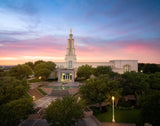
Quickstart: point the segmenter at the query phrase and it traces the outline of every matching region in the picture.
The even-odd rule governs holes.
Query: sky
[[[64,62],[64,58],[66,53],[67,42],[70,32],[70,28],[72,28],[73,37],[75,41],[75,47],[78,62],[107,62],[110,60],[138,60],[139,63],[156,63],[160,64],[160,0],[0,0],[0,65],[11,65],[22,64],[29,61],[43,60],[57,62]]]

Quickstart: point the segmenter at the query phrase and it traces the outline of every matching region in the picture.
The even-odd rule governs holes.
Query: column
[[[71,80],[70,76],[70,72],[69,75],[69,82]]]
[[[72,82],[74,82],[74,80],[75,76],[74,71],[72,71]]]
[[[66,73],[64,73],[64,81],[66,81],[66,77],[67,79]]]
[[[62,72],[58,71],[58,82],[61,82],[61,73]]]

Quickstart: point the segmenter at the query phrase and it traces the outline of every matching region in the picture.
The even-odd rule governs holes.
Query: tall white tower
[[[68,46],[66,51],[65,62],[66,68],[70,68],[71,69],[76,67],[76,63],[77,63],[75,52],[74,43],[74,38],[73,40],[72,36],[73,38],[72,29],[70,29],[70,33],[68,41]]]

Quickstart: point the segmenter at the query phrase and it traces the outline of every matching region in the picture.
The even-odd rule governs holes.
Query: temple
[[[108,62],[77,62],[77,59],[75,53],[74,41],[72,31],[72,29],[70,29],[70,32],[67,46],[65,58],[65,62],[56,62],[57,72],[58,78],[58,82],[74,82],[74,80],[76,76],[76,74],[78,67],[87,64],[93,66],[91,67],[104,66],[111,66],[112,70],[121,74],[127,71],[138,71],[138,60],[111,60]]]

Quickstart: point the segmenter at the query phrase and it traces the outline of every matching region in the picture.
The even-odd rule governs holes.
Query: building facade
[[[77,72],[78,67],[87,64],[93,66],[91,67],[104,66],[111,66],[111,67],[114,72],[118,72],[118,73],[122,74],[127,71],[138,71],[138,60],[111,60],[108,62],[77,62],[77,59],[75,53],[74,41],[72,31],[72,29],[70,29],[70,32],[67,46],[65,58],[65,62],[56,62],[58,77],[58,82],[74,82],[74,79],[76,75],[76,70]]]

